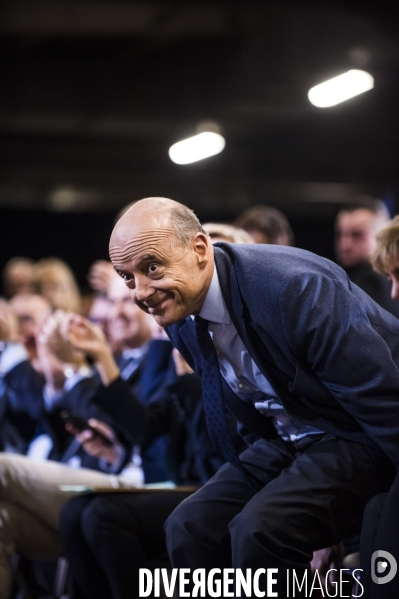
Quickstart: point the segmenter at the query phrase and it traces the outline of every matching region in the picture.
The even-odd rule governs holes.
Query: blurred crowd
[[[56,557],[68,547],[68,535],[59,532],[59,520],[64,504],[77,491],[76,486],[116,489],[161,483],[198,488],[223,464],[208,438],[201,403],[201,382],[172,346],[163,330],[131,301],[128,288],[107,261],[99,260],[92,265],[87,276],[92,294],[82,300],[75,277],[68,265],[59,258],[44,258],[36,262],[26,257],[13,257],[3,270],[3,297],[0,301],[0,512],[0,599],[9,599],[15,591],[13,556]],[[350,278],[384,308],[399,318],[399,289],[394,258],[387,261],[384,251],[390,241],[397,248],[397,237],[381,240],[380,229],[386,227],[390,217],[381,201],[366,198],[338,212],[335,227],[335,258]],[[274,208],[256,206],[245,211],[233,224],[209,223],[202,225],[213,242],[295,245],[294,236],[286,216]],[[97,556],[107,575],[112,597],[123,597],[117,582],[118,573],[108,555]],[[133,560],[157,556],[164,548],[155,541],[149,550],[137,530],[138,545]],[[36,582],[38,589],[36,597],[45,595],[42,586]],[[167,512],[158,515],[160,522],[167,516]],[[172,500],[181,501],[185,493]],[[164,509],[172,511],[173,502]],[[96,551],[97,541],[90,546]]]

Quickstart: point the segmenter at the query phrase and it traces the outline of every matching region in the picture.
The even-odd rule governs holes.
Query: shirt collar
[[[212,280],[203,305],[199,314],[203,318],[208,321],[223,324],[230,324],[231,320],[221,291],[220,283],[216,267],[214,264],[214,270]]]
[[[122,353],[122,357],[125,359],[130,359],[141,360],[144,356],[148,349],[150,343],[146,343],[140,347],[135,348],[131,349],[125,349]]]

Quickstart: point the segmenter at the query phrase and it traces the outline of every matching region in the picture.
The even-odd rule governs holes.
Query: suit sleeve
[[[141,404],[126,382],[120,376],[107,387],[102,387],[94,398],[98,405],[115,420],[122,431],[130,442],[144,446],[148,445],[155,437],[168,432],[172,401],[170,396],[165,393],[165,398],[151,403],[147,406]]]
[[[10,408],[12,412],[23,412],[36,422],[40,420],[44,404],[43,399],[43,390],[45,382],[44,377],[37,372],[27,360],[18,364],[4,375],[4,380],[8,394],[10,398]]]
[[[287,341],[298,358],[309,366],[345,410],[357,420],[363,429],[395,463],[399,464],[399,371],[393,357],[393,352],[397,355],[399,329],[392,317],[376,319],[372,327],[370,315],[366,311],[367,302],[363,302],[360,296],[342,284],[327,277],[309,275],[298,280],[294,277],[280,295],[280,312]]]
[[[25,452],[29,443],[31,442],[35,435],[38,424],[42,417],[44,403],[43,396],[44,379],[32,366],[26,359],[11,368],[8,372],[3,375],[4,397],[4,421],[10,425],[17,433],[15,441],[18,445],[18,438],[22,441],[21,449]]]

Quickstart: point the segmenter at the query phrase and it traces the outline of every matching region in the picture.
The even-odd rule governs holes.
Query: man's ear
[[[197,256],[198,263],[201,268],[205,267],[209,261],[209,256],[211,248],[211,241],[209,237],[205,234],[201,232],[197,232],[192,242],[192,247],[195,252]]]

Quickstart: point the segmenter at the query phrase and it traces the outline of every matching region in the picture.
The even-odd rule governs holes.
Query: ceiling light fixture
[[[374,87],[374,78],[368,73],[361,70],[353,69],[322,83],[310,89],[308,93],[309,100],[314,106],[322,108],[333,106],[345,101],[360,94],[370,90]]]
[[[196,135],[178,142],[171,146],[169,150],[169,156],[172,161],[177,164],[189,164],[219,154],[225,148],[225,139],[218,133],[210,131],[204,131]]]

